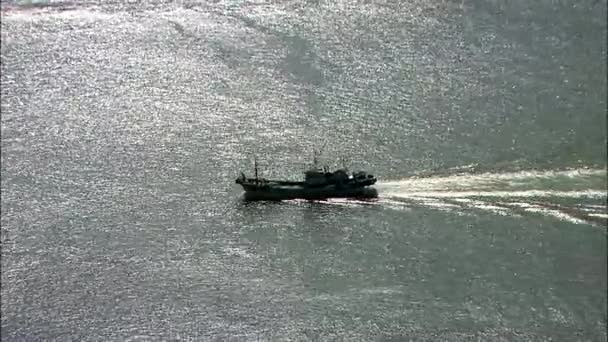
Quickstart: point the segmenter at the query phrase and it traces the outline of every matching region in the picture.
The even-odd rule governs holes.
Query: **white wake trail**
[[[441,210],[461,213],[475,209],[508,216],[520,216],[520,213],[535,213],[578,224],[594,224],[606,216],[607,209],[605,204],[597,204],[598,201],[608,199],[606,170],[598,169],[571,169],[573,170],[526,171],[498,173],[460,173],[452,175],[417,177],[394,181],[378,182],[377,188],[383,201],[397,201]],[[564,206],[557,203],[565,201],[569,202],[571,206]],[[581,202],[592,201],[596,204],[587,204],[583,206]]]

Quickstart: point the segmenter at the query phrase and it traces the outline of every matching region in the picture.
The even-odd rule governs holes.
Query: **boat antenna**
[[[257,161],[257,157],[254,156],[254,167],[256,183],[258,182],[258,170]]]
[[[321,154],[327,145],[327,142],[325,142],[319,151],[319,154]]]
[[[327,144],[327,142],[325,142],[325,143],[319,150],[315,150],[313,147],[313,163],[316,169],[318,166],[318,157],[322,152]]]

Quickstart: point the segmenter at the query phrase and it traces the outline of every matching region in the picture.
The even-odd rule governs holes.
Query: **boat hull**
[[[330,187],[312,188],[296,186],[288,187],[254,187],[244,186],[245,192],[243,196],[245,200],[259,200],[276,201],[297,199],[314,200],[323,200],[331,198],[374,198],[378,197],[378,193],[376,189],[368,187],[339,188],[331,186]]]

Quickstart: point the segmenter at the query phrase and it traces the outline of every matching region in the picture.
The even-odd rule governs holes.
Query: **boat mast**
[[[315,150],[313,147],[313,164],[315,169],[318,169],[318,157],[322,152],[327,144],[327,141],[319,150]]]
[[[255,178],[257,184],[258,181],[258,174],[257,159],[258,158],[254,157],[254,164]]]

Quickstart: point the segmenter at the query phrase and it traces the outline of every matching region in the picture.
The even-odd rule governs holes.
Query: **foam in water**
[[[473,174],[462,173],[444,176],[415,177],[398,181],[379,182],[378,187],[383,201],[400,201],[447,211],[463,212],[468,209],[479,209],[507,216],[520,216],[513,210],[517,208],[525,212],[538,213],[576,224],[591,224],[589,218],[605,218],[606,206],[593,204],[579,205],[572,208],[559,206],[556,202],[561,199],[568,199],[569,201],[606,199],[607,195],[606,190],[606,170],[590,169],[575,169],[562,171],[522,171],[518,172]],[[528,203],[530,199],[542,199],[544,204]]]
[[[585,183],[590,179],[597,181],[600,190],[605,194],[606,176],[606,170],[582,169],[578,170],[556,171],[524,171],[509,173],[460,174],[444,176],[416,177],[398,181],[379,182],[379,188],[394,189],[394,188],[405,189],[409,191],[428,191],[437,190],[441,191],[450,190],[479,190],[490,189],[497,190],[502,189],[509,190],[513,190],[517,188],[524,188],[549,191],[554,189],[537,189],[545,184],[542,182],[549,180],[560,181],[562,187],[571,187]]]
[[[388,191],[384,193],[392,197],[413,198],[418,198],[422,197],[431,198],[455,198],[478,197],[524,198],[537,197],[551,197],[574,198],[591,198],[600,199],[606,197],[606,191],[595,190],[573,191],[545,191],[539,190],[517,191],[451,191],[426,191],[404,192],[394,192]]]

